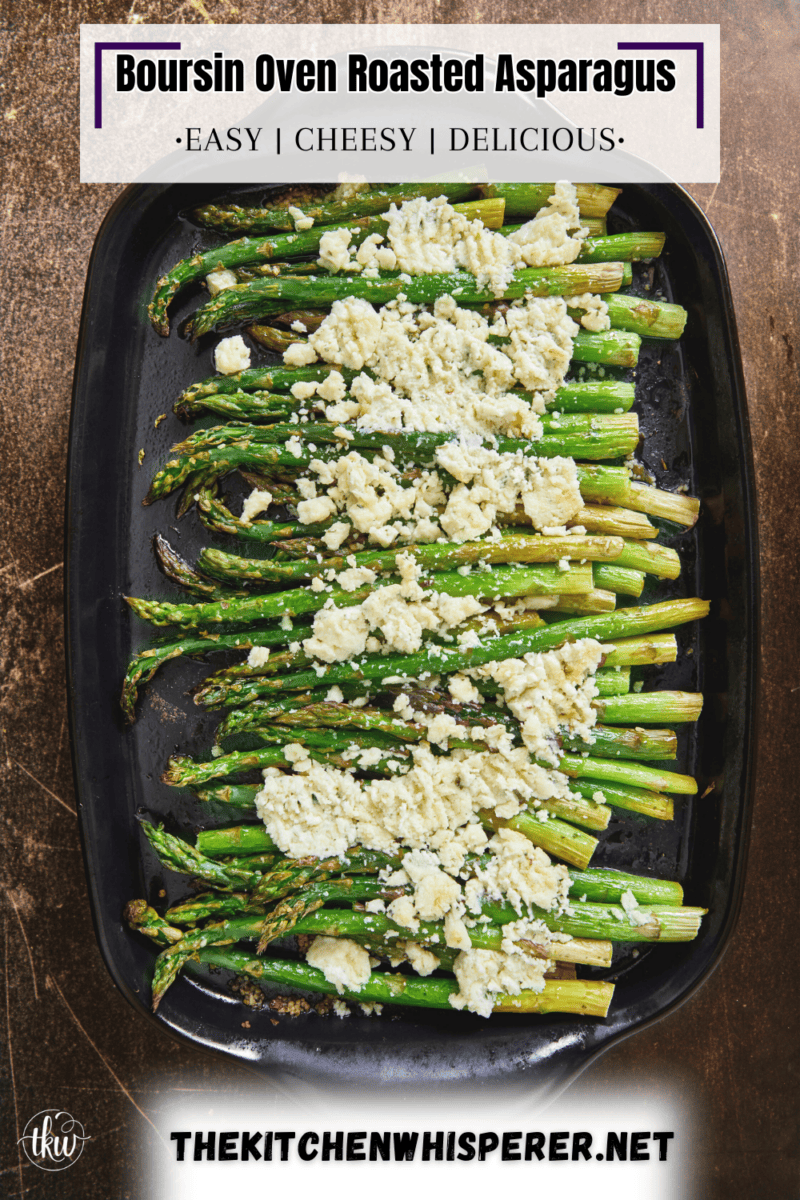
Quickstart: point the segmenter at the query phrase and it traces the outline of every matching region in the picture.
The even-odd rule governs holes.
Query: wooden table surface
[[[14,6],[5,3],[9,66],[2,95],[3,160],[7,170],[2,212],[3,305],[2,500],[0,507],[0,781],[2,792],[3,981],[0,1004],[9,1037],[0,1061],[3,1109],[0,1194],[86,1200],[138,1195],[129,1137],[179,1088],[238,1087],[241,1068],[176,1045],[133,1012],[111,984],[95,943],[80,852],[67,727],[63,635],[63,513],[71,380],[87,259],[100,222],[121,187],[78,183],[78,27],[81,22],[376,21],[451,22],[594,22],[595,4],[502,0],[491,9],[455,0],[407,0],[396,6],[278,0],[274,6],[241,0],[129,1],[97,0]],[[755,455],[762,552],[761,706],[755,814],[744,906],[730,949],[710,981],[677,1013],[610,1050],[587,1073],[589,1086],[642,1084],[664,1072],[692,1093],[705,1119],[697,1133],[697,1197],[800,1196],[797,1155],[797,852],[792,840],[798,821],[800,662],[798,642],[800,424],[798,420],[798,131],[797,8],[775,0],[756,6],[665,0],[656,12],[640,0],[611,0],[601,8],[604,21],[720,22],[722,35],[722,177],[719,185],[688,185],[714,224],[728,258],[742,348]],[[48,1176],[17,1157],[17,1125],[55,1102],[69,1107],[94,1134],[91,1166]]]

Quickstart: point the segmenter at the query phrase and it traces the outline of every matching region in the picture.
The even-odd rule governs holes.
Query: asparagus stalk
[[[606,505],[585,505],[570,524],[582,526],[591,534],[604,534],[631,539],[647,539],[654,538],[658,531],[643,515],[629,509]]]
[[[338,519],[349,523],[344,513],[320,523],[280,522],[258,519],[247,523],[234,515],[208,488],[201,488],[195,496],[201,521],[210,529],[237,536],[245,540],[274,543],[286,539],[318,537]],[[657,532],[644,515],[626,509],[601,505],[585,505],[569,525],[582,526],[590,535],[605,535],[613,537],[648,539],[655,536]],[[525,526],[531,524],[521,508],[506,517],[498,516],[498,523],[510,526]]]
[[[200,853],[211,857],[233,855],[245,856],[276,849],[263,824],[247,824],[231,827],[205,830],[198,833],[196,841],[197,848]],[[254,784],[253,799],[259,786]]]
[[[245,466],[264,469],[288,468],[294,471],[307,470],[313,458],[331,462],[342,454],[341,444],[330,446],[326,444],[331,436],[323,425],[317,428],[317,437],[324,444],[312,452],[314,429],[301,425],[288,427],[293,432],[284,434],[280,427],[245,426],[228,441],[199,449],[193,445],[170,460],[156,473],[144,503],[149,504],[169,494],[194,475],[202,473],[214,478]],[[598,417],[589,429],[552,429],[537,440],[525,441],[507,438],[496,439],[501,452],[513,452],[520,448],[527,456],[542,457],[569,456],[592,460],[620,457],[632,453],[639,441],[638,421],[633,413]],[[432,459],[436,447],[453,439],[454,434],[406,434],[360,435],[349,444],[363,452],[381,453],[374,446],[378,441],[400,449],[399,461],[404,462],[428,453]],[[310,439],[295,453],[290,452],[285,443],[293,434]]]
[[[623,550],[614,560],[615,566],[650,573],[660,578],[674,579],[679,577],[681,565],[679,556],[674,549],[652,542],[633,539],[625,539]]]
[[[549,411],[576,412],[611,412],[628,411],[634,402],[635,397],[634,386],[629,383],[607,380],[595,380],[591,381],[573,381],[566,383],[556,391],[554,398],[546,403]]]
[[[203,802],[228,804],[232,808],[249,810],[254,808],[256,795],[259,789],[258,785],[212,784],[208,786],[196,788],[196,797]]]
[[[595,587],[612,592],[618,595],[640,596],[643,589],[645,577],[643,572],[618,565],[617,562],[595,562],[593,566],[593,578]]]
[[[548,614],[565,614],[571,616],[587,616],[615,611],[616,603],[615,593],[601,589],[593,589],[590,592],[575,596],[560,596],[552,598],[555,602],[546,609]]]
[[[645,920],[641,925],[622,908],[612,904],[606,905],[571,900],[568,913],[558,914],[532,908],[533,914],[544,922],[551,931],[566,933],[579,938],[601,938],[615,942],[645,942],[649,941],[678,942],[694,940],[699,930],[701,920],[707,909],[696,907],[685,907],[674,904],[649,904],[640,906],[636,914]],[[504,924],[517,919],[518,915],[510,905],[485,904],[482,909],[495,923]]]
[[[292,413],[299,407],[299,403],[290,396],[283,393],[273,393],[266,391],[243,391],[213,393],[183,402],[177,401],[172,411],[179,417],[188,420],[193,418],[203,411],[210,411],[229,418],[247,421],[258,420],[288,420]]]
[[[323,994],[340,995],[354,1002],[366,1003],[399,1004],[412,1007],[451,1009],[450,997],[458,992],[458,984],[453,980],[429,977],[425,979],[397,973],[372,972],[369,981],[359,990],[344,989],[341,994],[325,977],[321,971],[306,964],[282,959],[270,959],[242,951],[214,946],[198,950],[196,957],[198,962],[228,969],[250,977]],[[498,995],[494,1003],[494,1012],[539,1013],[563,1012],[603,1018],[607,1015],[613,995],[613,984],[584,980],[546,980],[542,992],[521,991],[517,996]]]
[[[613,261],[636,261],[658,257],[662,252],[665,240],[665,234],[654,232],[635,232],[606,236],[589,236],[583,242],[577,261],[582,262]]]
[[[569,640],[585,637],[594,637],[602,641],[660,631],[708,615],[708,602],[692,599],[677,600],[595,616],[578,618],[486,639],[480,645],[466,648],[430,647],[411,655],[366,656],[357,666],[352,663],[332,664],[323,671],[302,672],[280,679],[265,681],[255,686],[250,698],[282,691],[297,691],[369,679],[384,681],[389,677],[417,678],[424,673],[447,674],[496,661],[554,648]],[[213,605],[164,606],[154,602],[138,601],[131,603],[135,610],[153,622],[210,622],[217,619],[218,607]],[[235,619],[245,605],[273,603],[283,598],[279,596],[250,601],[233,601],[227,607],[225,620]],[[212,610],[204,615],[189,610]],[[248,610],[248,620],[259,612]]]
[[[279,423],[267,426],[242,424],[238,422],[199,429],[172,447],[171,453],[178,456],[197,453],[213,447],[225,446],[246,441],[259,445],[279,445],[295,440],[316,447],[320,445],[334,447],[340,453],[343,449],[380,450],[387,444],[395,451],[395,458],[404,457],[416,463],[433,457],[438,448],[452,441],[457,436],[452,432],[390,431],[367,431],[357,428],[347,430],[348,436],[344,438],[340,426],[332,422],[317,421],[306,424]],[[638,433],[638,417],[634,414],[598,414],[581,412],[569,414],[544,414],[541,419],[544,433],[565,436],[601,431],[629,430]],[[504,451],[530,453],[531,439],[501,437],[495,440]]]
[[[677,882],[639,876],[607,868],[596,868],[584,872],[570,867],[570,895],[595,903],[618,903],[624,892],[630,891],[639,904],[683,905],[683,887]]]
[[[676,757],[677,740],[674,732],[668,729],[656,729],[652,730],[617,728],[597,724],[592,730],[589,745],[580,738],[562,735],[560,739],[561,749],[581,754],[588,748],[593,757],[660,761]]]
[[[648,789],[683,794],[696,794],[698,785],[692,777],[631,762],[614,761],[604,758],[566,754],[559,760],[558,769],[568,776],[580,779],[593,779]],[[613,702],[596,701],[596,704]]]
[[[156,557],[164,574],[184,590],[201,599],[211,601],[228,598],[232,595],[245,596],[246,592],[242,590],[232,591],[228,588],[221,588],[215,581],[205,578],[188,563],[182,557],[161,534],[156,534],[153,541]]]
[[[286,394],[296,382],[322,382],[332,370],[339,370],[348,384],[360,372],[326,364],[319,364],[314,366],[298,368],[277,367],[256,367],[230,376],[215,375],[193,384],[180,395],[174,405],[176,415],[188,417],[193,415],[204,399],[225,395],[236,396],[256,393],[263,397],[271,396],[276,403],[292,403]],[[634,388],[632,384],[607,380],[576,381],[564,384],[556,393],[552,403],[552,408],[567,411],[606,411],[629,410],[634,400]]]
[[[641,344],[641,339],[638,333],[612,329],[600,332],[592,332],[580,329],[574,338],[572,350],[572,362],[593,363],[605,366],[617,366],[633,368],[637,365]]]
[[[527,221],[536,215],[554,193],[555,184],[525,183],[499,183],[487,185],[487,193],[505,200],[505,219],[513,221]],[[575,184],[581,217],[604,218],[621,190],[595,184]]]
[[[610,236],[591,230],[590,235],[583,240],[576,262],[604,262],[609,261],[630,262],[657,257],[662,253],[665,240],[665,234],[654,232],[642,232],[624,233]],[[507,237],[520,229],[522,224],[503,224],[499,231]]]
[[[630,668],[599,668],[594,675],[594,682],[597,689],[598,696],[602,698],[612,697],[627,694],[630,688]]]
[[[161,862],[172,870],[189,874],[222,890],[253,887],[261,880],[261,872],[233,865],[222,865],[185,841],[166,832],[162,826],[156,826],[146,821],[140,821],[141,827],[149,842]]]
[[[656,819],[665,820],[672,820],[674,815],[674,806],[672,798],[650,789],[594,779],[581,779],[571,778],[570,783],[570,790],[590,799],[596,799],[601,803]]]
[[[179,416],[183,406],[194,404],[202,398],[213,395],[255,391],[288,392],[296,382],[323,382],[333,370],[341,373],[346,383],[350,383],[360,372],[347,368],[320,363],[312,366],[286,368],[283,364],[249,368],[235,374],[210,376],[191,385],[180,394],[173,409]]]
[[[674,634],[654,634],[644,637],[624,638],[616,639],[614,646],[604,657],[603,662],[605,666],[638,665],[673,662],[677,660],[677,643]]]
[[[699,515],[700,501],[693,497],[680,493],[674,493],[658,489],[645,484],[632,481],[629,488],[627,503],[630,508],[689,527],[695,524]]]
[[[128,721],[133,721],[135,717],[135,707],[140,687],[151,680],[159,668],[166,662],[175,658],[201,656],[213,651],[233,650],[237,649],[248,650],[255,646],[272,646],[287,642],[287,633],[280,629],[274,629],[230,634],[207,634],[203,636],[184,638],[147,648],[133,656],[126,671],[121,698],[121,705]]]
[[[603,720],[609,723],[646,725],[659,724],[665,721],[672,723],[692,722],[698,720],[702,710],[703,700],[702,694],[676,691],[661,690],[595,700],[594,705]]]
[[[313,219],[316,224],[330,225],[353,221],[362,217],[387,212],[392,204],[399,205],[406,201],[420,197],[431,199],[444,195],[451,204],[465,201],[475,193],[477,187],[472,184],[445,184],[435,182],[392,185],[360,192],[351,198],[339,200],[326,199],[318,203],[296,205],[304,217]],[[265,207],[247,207],[233,204],[228,206],[206,205],[195,210],[194,217],[200,224],[227,233],[249,232],[258,233],[274,230],[294,231],[296,221],[287,208]],[[604,216],[604,212],[588,214]],[[504,198],[499,192],[495,198]]]
[[[623,551],[622,539],[613,537],[571,536],[567,538],[521,535],[510,535],[498,541],[489,540],[454,543],[411,544],[403,552],[410,555],[422,570],[439,572],[481,562],[495,564],[553,564],[565,559],[601,563],[605,563],[618,557]],[[356,568],[367,568],[377,573],[396,572],[398,551],[364,551],[351,556],[334,555],[319,562],[309,559],[286,562],[245,558],[212,548],[201,550],[198,564],[203,571],[221,580],[293,582],[318,577],[332,579],[334,574],[348,569],[348,558],[354,558]],[[594,583],[615,590],[632,587],[639,581],[638,591],[626,591],[626,594],[640,594],[644,576],[640,573],[621,569],[614,577],[617,588],[600,582],[595,571]],[[546,576],[551,591],[558,591],[558,575]]]
[[[591,503],[617,505],[625,505],[629,487],[629,470],[623,467],[583,463],[577,463],[576,468],[582,497],[587,504]]]
[[[349,592],[334,584],[327,585],[330,590],[315,592],[307,588],[298,588],[271,595],[194,604],[177,604],[126,597],[127,602],[138,616],[156,625],[177,625],[183,628],[195,628],[224,622],[230,625],[248,624],[255,620],[264,620],[319,611],[330,599],[338,607],[351,606],[364,600],[375,588],[392,584],[394,576],[386,576]],[[591,564],[573,564],[566,572],[550,565],[528,566],[502,566],[465,576],[456,572],[439,572],[431,578],[432,591],[454,596],[474,596],[490,599],[531,595],[548,596],[554,593],[569,594],[588,592],[592,585]],[[439,648],[434,646],[425,651],[426,655],[436,654]],[[444,655],[452,651],[440,651]]]
[[[681,306],[657,301],[652,301],[629,295],[616,295],[605,297],[612,329],[628,331],[644,337],[676,339],[680,337],[684,330],[688,313]],[[570,315],[580,319],[580,310],[570,311]]]
[[[183,419],[191,419],[203,411],[211,411],[226,417],[246,421],[265,421],[286,420],[300,407],[300,403],[285,393],[260,390],[240,390],[228,392],[215,392],[176,402],[173,411]],[[633,385],[609,380],[603,381],[571,382],[558,389],[554,397],[546,402],[547,411],[569,413],[617,413],[630,410],[634,399]],[[248,332],[264,344],[272,339],[272,330],[269,336],[255,333],[268,327],[250,326]],[[519,395],[530,395],[521,391]]]
[[[547,853],[569,864],[583,869],[587,867],[599,841],[582,830],[551,816],[541,819],[547,813],[543,805],[538,813],[523,812],[508,820],[498,818],[493,811],[485,810],[480,815],[485,826],[495,831],[501,828],[509,828],[523,835],[534,845],[542,849]]]
[[[256,320],[275,311],[275,307],[295,307],[310,303],[322,307],[330,306],[335,300],[356,297],[382,306],[402,294],[412,303],[431,304],[440,296],[456,294],[461,305],[492,303],[496,298],[490,290],[478,287],[476,277],[467,271],[414,276],[406,280],[396,276],[383,276],[373,279],[356,276],[282,276],[229,287],[196,311],[192,323],[192,338],[196,339],[214,329],[234,323]],[[526,268],[518,270],[502,295],[508,299],[521,298],[527,293],[537,296],[616,292],[623,283],[623,265],[619,263],[592,263],[560,267]]]
[[[163,336],[169,335],[168,307],[175,295],[186,285],[216,271],[235,268],[246,264],[313,254],[318,251],[322,237],[333,229],[342,227],[315,223],[310,230],[295,231],[291,222],[285,227],[293,232],[273,235],[269,240],[261,237],[243,237],[182,260],[159,278],[153,299],[148,307],[148,313],[155,330]],[[499,228],[503,218],[503,203],[501,199],[484,199],[454,206],[469,219],[480,219],[488,228]],[[358,246],[372,234],[386,234],[389,225],[385,217],[366,215],[345,223],[351,235],[350,246]],[[602,261],[595,256],[587,261]]]
[[[678,905],[672,897],[670,903],[641,905],[638,911],[642,919],[641,925],[620,906],[571,900],[567,911],[547,911],[531,905],[530,916],[542,921],[551,932],[566,933],[575,938],[616,942],[689,941],[696,937],[705,909]],[[298,922],[292,932],[305,934],[349,937],[380,936],[392,931],[409,932],[382,914],[363,914],[346,910],[326,910],[312,914]],[[503,936],[501,927],[519,919],[520,913],[510,905],[490,902],[482,905],[482,912],[491,918],[492,924],[474,927],[469,934],[475,948],[498,948]],[[420,920],[419,928],[413,932],[414,940],[435,948],[446,945],[443,923]],[[231,936],[253,924],[244,918],[226,923]],[[162,957],[167,959],[181,955],[182,942],[165,949]]]
[[[143,899],[137,899],[129,902],[125,908],[123,916],[130,926],[161,945],[173,944],[182,939],[183,931],[171,924],[163,918]]]

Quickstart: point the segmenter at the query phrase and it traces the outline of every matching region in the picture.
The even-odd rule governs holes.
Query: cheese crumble
[[[349,991],[357,991],[367,983],[371,973],[370,958],[368,952],[357,943],[345,938],[336,938],[320,936],[314,939],[306,954],[306,961],[312,966],[321,970],[327,980],[335,985],[339,994]]]
[[[352,382],[348,399],[325,410],[329,421],[355,420],[358,428],[382,430],[448,430],[489,435],[497,433],[536,438],[543,433],[538,415],[562,384],[572,356],[572,343],[578,329],[561,297],[529,298],[515,303],[491,321],[473,310],[459,308],[451,295],[436,300],[432,312],[403,301],[391,301],[378,312],[366,300],[351,298],[335,301],[328,316],[310,337],[307,347],[326,362],[361,372]],[[507,339],[502,348],[489,342],[490,335]],[[528,398],[510,390],[519,386],[533,394]]]
[[[226,338],[219,342],[215,350],[214,361],[217,371],[223,374],[235,374],[250,367],[251,361],[250,350],[240,335]]]

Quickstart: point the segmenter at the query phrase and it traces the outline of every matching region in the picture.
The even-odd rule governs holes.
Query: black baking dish
[[[380,1018],[323,1019],[313,1014],[272,1024],[270,1012],[246,1012],[251,1027],[243,1037],[243,1009],[221,976],[185,975],[173,986],[154,1018],[148,1007],[153,949],[122,922],[123,905],[138,895],[156,902],[160,889],[176,886],[144,847],[135,817],[139,809],[170,820],[185,831],[209,822],[201,804],[157,781],[170,752],[206,753],[209,724],[185,693],[206,669],[193,662],[170,663],[147,688],[136,725],[127,729],[117,701],[128,655],[149,637],[122,602],[124,594],[169,596],[174,587],[158,573],[151,547],[153,533],[163,531],[189,559],[209,538],[192,514],[177,525],[172,501],[141,507],[150,478],[184,428],[170,412],[176,394],[189,383],[211,373],[211,337],[196,347],[179,336],[180,322],[198,303],[191,289],[172,306],[172,336],[163,340],[150,327],[145,308],[159,273],[213,237],[183,219],[182,212],[223,193],[219,186],[129,186],[114,204],[99,232],[89,267],[77,355],[69,449],[67,517],[67,641],[73,759],[87,874],[96,931],[107,967],[127,1000],[161,1027],[197,1046],[223,1051],[244,1063],[353,1080],[438,1082],[526,1073],[545,1090],[571,1078],[608,1045],[668,1013],[684,1001],[716,965],[733,928],[741,897],[750,814],[756,696],[758,564],[751,451],[737,338],[725,264],[713,231],[688,194],[676,185],[627,185],[615,207],[612,231],[633,228],[666,230],[667,250],[656,268],[655,285],[690,311],[681,344],[646,342],[637,376],[637,405],[645,437],[645,459],[661,487],[687,486],[705,502],[697,530],[678,536],[685,563],[682,579],[658,595],[701,595],[713,601],[711,617],[697,629],[679,632],[686,655],[659,676],[661,686],[702,688],[707,702],[696,734],[687,735],[677,769],[697,774],[702,798],[679,798],[671,827],[641,819],[613,820],[592,862],[680,878],[688,902],[710,908],[697,941],[622,956],[611,974],[620,981],[606,1022],[565,1016],[480,1018],[467,1014],[401,1009]],[[225,195],[259,192],[251,187],[225,189]]]

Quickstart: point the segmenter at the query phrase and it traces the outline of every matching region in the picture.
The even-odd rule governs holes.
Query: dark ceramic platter
[[[140,895],[159,905],[185,893],[180,878],[163,871],[145,844],[134,815],[142,810],[183,832],[226,821],[189,795],[163,786],[158,778],[173,750],[206,757],[215,720],[195,708],[186,692],[209,668],[195,662],[168,663],[144,692],[137,724],[126,728],[117,702],[123,673],[131,652],[148,643],[148,630],[128,614],[123,594],[178,596],[155,564],[150,541],[159,530],[191,561],[210,537],[192,514],[177,523],[174,498],[145,509],[141,503],[154,470],[185,431],[170,409],[180,389],[212,372],[213,336],[194,346],[179,335],[181,322],[198,304],[199,289],[188,290],[172,308],[172,336],[162,340],[151,328],[145,311],[156,277],[180,258],[216,243],[181,214],[222,192],[205,186],[130,186],[111,209],[99,233],[89,268],[76,365],[68,468],[67,635],[73,757],[86,867],[96,931],[107,967],[125,997],[158,1025],[197,1046],[225,1052],[254,1067],[277,1067],[344,1080],[444,1082],[526,1073],[544,1091],[562,1085],[607,1046],[683,1003],[717,963],[735,922],[742,889],[751,798],[758,580],[751,451],[737,339],[725,265],[712,229],[688,195],[676,185],[626,185],[609,230],[665,229],[668,249],[654,268],[638,267],[635,280],[690,310],[681,344],[645,342],[637,375],[637,408],[645,437],[644,460],[661,487],[686,486],[704,502],[696,530],[666,535],[685,560],[681,580],[645,592],[644,600],[696,594],[712,600],[712,616],[696,628],[679,631],[679,663],[644,673],[645,687],[703,689],[707,702],[697,729],[681,733],[678,769],[697,775],[701,798],[677,797],[675,822],[656,822],[631,814],[611,822],[591,863],[681,880],[688,903],[709,907],[699,938],[691,943],[619,952],[607,977],[619,981],[606,1022],[564,1016],[483,1018],[451,1012],[385,1008],[382,1018],[323,1019],[314,1014],[272,1023],[272,1012],[247,1009],[231,994],[227,974],[184,974],[169,991],[155,1018],[148,1009],[153,949],[120,919],[125,902]],[[263,195],[266,189],[227,188],[223,195]]]

